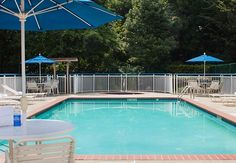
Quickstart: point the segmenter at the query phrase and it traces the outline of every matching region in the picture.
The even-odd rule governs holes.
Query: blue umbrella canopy
[[[56,61],[45,57],[40,54],[39,55],[33,58],[26,61],[24,62],[27,64],[39,64],[39,78],[40,84],[42,80],[41,75],[41,65],[42,63],[47,64],[52,64],[56,63]]]
[[[98,5],[91,0],[1,0],[0,5],[0,19],[3,23],[0,23],[0,29],[17,30],[21,30],[21,56],[22,90],[22,95],[25,96],[26,89],[25,60],[25,30],[34,31],[56,30],[69,29],[81,29],[94,28],[115,20],[121,19],[122,17],[113,13]]]
[[[205,77],[205,72],[206,72],[205,68],[206,62],[225,62],[223,60],[210,56],[205,53],[203,55],[196,57],[186,61],[187,62],[203,62],[204,64],[204,75]]]
[[[56,61],[45,57],[40,54],[39,55],[33,58],[26,61],[24,62],[27,64],[33,64],[38,63],[39,64],[43,63],[48,64],[52,64],[56,63]]]
[[[225,62],[223,60],[210,56],[205,53],[203,55],[196,57],[186,61],[187,62]]]
[[[95,28],[109,22],[116,20],[121,19],[121,16],[117,15],[98,5],[90,0],[2,0],[0,7],[0,20],[5,23],[1,23],[0,28],[1,29],[20,30],[21,28],[19,21],[22,12],[22,19],[25,19],[25,30],[34,31],[54,30],[69,29],[80,29]],[[24,11],[21,11],[21,3],[24,3]]]

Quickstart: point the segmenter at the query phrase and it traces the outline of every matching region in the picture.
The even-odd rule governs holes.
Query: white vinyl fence
[[[126,92],[130,91],[135,92],[158,92],[171,93],[173,92],[172,83],[172,75],[168,74],[169,75],[154,75],[156,74],[150,75],[111,75],[107,74],[109,75],[74,75],[73,78],[74,82],[73,83],[74,89],[73,87],[74,93],[89,92]]]
[[[236,91],[236,76],[234,75],[228,75],[208,76],[192,75],[179,75],[175,74],[173,77],[174,79],[173,84],[174,92],[172,93],[179,94],[183,88],[187,85],[189,80],[197,80],[200,84],[202,81],[206,81],[210,83],[211,81],[216,80],[220,81],[220,82],[222,85],[221,92],[219,93],[228,94],[234,94]]]
[[[159,92],[168,93],[179,94],[183,88],[188,84],[188,80],[206,81],[210,82],[213,80],[219,80],[222,84],[221,93],[230,94],[234,94],[236,91],[236,75],[218,75],[208,76],[204,77],[199,75],[193,75],[189,74],[185,75],[175,74],[169,74],[159,75],[155,74],[147,75],[138,75],[124,74],[112,75],[108,74],[104,75],[96,75],[94,74],[90,75],[78,74],[70,75],[67,79],[66,75],[58,75],[57,78],[59,81],[59,93],[63,94],[67,93],[71,93],[96,92]],[[0,75],[0,84],[6,84],[19,92],[21,89],[21,77],[16,75]],[[27,76],[27,81],[33,80],[39,82],[39,76]],[[49,76],[42,76],[42,83],[52,79],[52,76],[48,75]],[[0,93],[6,93],[1,86],[0,87]]]

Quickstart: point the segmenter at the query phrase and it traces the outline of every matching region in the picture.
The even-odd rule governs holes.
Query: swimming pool
[[[76,100],[67,100],[45,112],[36,116],[36,118],[45,119],[55,119],[68,121],[75,125],[75,130],[69,134],[76,138],[76,153],[81,154],[231,154],[236,153],[236,127],[225,122],[215,117],[184,101],[170,100],[146,99],[80,99]]]

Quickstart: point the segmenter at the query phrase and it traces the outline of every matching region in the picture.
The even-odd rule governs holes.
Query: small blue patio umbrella
[[[56,62],[56,61],[45,57],[40,54],[39,55],[33,58],[26,61],[24,62],[27,64],[39,64],[39,74],[40,84],[42,80],[41,79],[41,65],[42,63],[47,64],[55,64]]]
[[[205,68],[206,62],[225,62],[222,60],[208,55],[204,52],[204,54],[200,56],[196,57],[186,61],[187,62],[203,62],[204,64],[204,78],[205,76]]]
[[[109,22],[116,20],[123,18],[122,17],[113,13],[98,5],[91,0],[0,0],[0,18],[1,22],[0,25],[0,29],[17,30],[21,30],[21,58],[22,80],[22,93],[25,97],[26,86],[25,65],[25,30],[32,31],[58,30],[67,29],[78,29],[95,28]]]

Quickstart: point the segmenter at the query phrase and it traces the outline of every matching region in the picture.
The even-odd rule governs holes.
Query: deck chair
[[[53,80],[52,85],[52,91],[54,95],[55,93],[58,94],[59,92],[58,88],[59,84],[59,80]]]
[[[9,106],[13,105],[16,106],[20,106],[20,102],[16,100],[10,99],[0,99],[0,106],[4,106],[11,105]]]
[[[52,80],[54,81],[49,81],[45,84],[44,89],[48,94],[52,94],[50,93],[54,94],[58,94],[59,92],[58,88],[59,82],[59,80]]]
[[[19,141],[14,147],[13,150],[13,161],[11,162],[9,156],[8,152],[5,152],[6,162],[7,163],[70,163],[74,163],[74,140],[72,137],[67,136],[67,137],[48,138],[40,139],[27,139]]]
[[[221,97],[222,102],[224,106],[231,106],[232,107],[236,106],[236,96],[234,97]]]
[[[209,93],[218,93],[220,90],[220,81],[216,80],[214,80],[212,81],[210,86],[206,88],[206,91],[209,95]]]
[[[15,90],[7,85],[3,84],[1,84],[2,88],[8,91],[15,96],[22,96],[22,92],[18,91]],[[25,95],[29,98],[31,98],[41,96],[41,97],[47,95],[44,93],[28,93]]]
[[[194,92],[192,93],[197,93],[197,94],[205,91],[204,90],[204,89],[200,87],[197,81],[195,80],[189,80],[188,83],[189,88],[190,86],[190,91]]]
[[[39,87],[38,87],[36,82],[34,81],[29,81],[31,82],[27,82],[27,92],[36,92],[36,93],[40,91]]]

